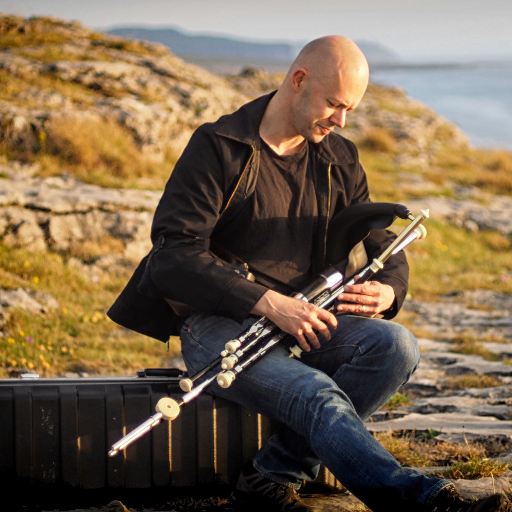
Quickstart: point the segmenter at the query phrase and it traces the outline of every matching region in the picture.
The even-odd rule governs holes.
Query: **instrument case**
[[[111,445],[155,413],[155,404],[164,396],[178,397],[183,394],[178,383],[184,373],[175,369],[151,369],[139,371],[137,377],[67,378],[41,379],[0,379],[0,479],[2,486],[20,489],[30,487],[92,489],[120,488],[132,489],[197,486],[207,484],[234,484],[244,462],[251,459],[276,426],[271,420],[233,403],[204,393],[183,407],[178,418],[171,422],[164,421],[115,457],[106,456]],[[318,482],[336,485],[333,476],[323,468]]]

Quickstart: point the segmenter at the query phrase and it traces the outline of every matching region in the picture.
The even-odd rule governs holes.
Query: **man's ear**
[[[304,80],[308,74],[306,70],[303,68],[297,68],[299,69],[295,70],[292,76],[292,86],[295,92],[299,92],[300,89],[302,84],[303,84]]]

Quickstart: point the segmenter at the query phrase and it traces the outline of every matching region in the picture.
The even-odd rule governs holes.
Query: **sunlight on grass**
[[[6,377],[13,368],[23,368],[35,371],[46,377],[69,372],[82,372],[118,375],[133,375],[136,370],[145,367],[168,366],[167,360],[179,353],[179,342],[175,337],[171,340],[169,353],[164,343],[121,329],[104,315],[130,276],[129,269],[119,274],[110,273],[97,283],[90,282],[77,271],[67,266],[62,256],[46,253],[34,253],[20,249],[12,249],[0,244],[0,288],[12,289],[21,287],[49,293],[59,302],[59,308],[42,315],[32,315],[22,310],[13,310],[0,338],[0,376]]]
[[[411,401],[410,397],[406,394],[398,392],[380,409],[385,410],[395,410],[399,407],[409,405]]]
[[[507,463],[502,463],[485,457],[471,456],[466,460],[464,461],[457,462],[444,471],[437,472],[432,476],[437,476],[442,478],[455,479],[474,479],[501,475],[512,468],[512,465]]]
[[[500,386],[502,383],[498,377],[494,377],[489,375],[478,375],[468,374],[466,375],[455,376],[453,377],[448,377],[447,382],[448,387],[453,390],[471,388],[483,388]]]
[[[475,233],[431,219],[424,223],[428,233],[426,238],[411,245],[406,251],[411,268],[410,291],[413,298],[420,300],[432,299],[440,295],[459,290],[471,290],[486,289],[512,294],[512,280],[507,277],[512,270],[512,258],[510,258],[511,240],[500,234],[492,231],[480,231]]]
[[[481,445],[475,444],[463,444],[443,442],[439,443],[429,436],[417,437],[413,434],[399,435],[391,431],[387,432],[375,433],[374,436],[398,461],[402,466],[411,467],[425,467],[452,464],[466,460],[472,456],[485,456],[485,450]]]

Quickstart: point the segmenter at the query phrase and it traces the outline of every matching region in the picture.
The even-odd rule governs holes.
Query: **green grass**
[[[445,470],[436,473],[431,476],[437,476],[442,478],[455,479],[474,479],[501,475],[512,468],[511,464],[498,462],[485,457],[471,456],[466,460],[457,462]]]
[[[412,402],[408,395],[401,393],[397,393],[380,409],[385,410],[395,410],[400,407],[408,405]]]
[[[414,242],[406,251],[411,268],[410,293],[415,300],[431,300],[443,294],[457,290],[473,290],[486,289],[511,294],[512,290],[512,279],[507,277],[512,270],[512,260],[510,256],[512,241],[496,231],[481,231],[474,233],[430,218],[424,224],[427,229],[427,237],[423,240]]]
[[[52,376],[69,371],[121,375],[132,374],[141,367],[167,366],[166,359],[177,354],[179,350],[177,339],[173,338],[168,353],[164,343],[139,335],[125,332],[104,315],[130,276],[128,271],[118,275],[110,274],[96,284],[88,281],[77,271],[67,266],[63,257],[55,254],[33,253],[25,250],[8,248],[0,243],[0,289],[12,289],[21,287],[48,292],[59,301],[60,308],[41,316],[29,314],[20,310],[13,311],[0,339],[0,376],[6,377],[12,368],[21,367],[39,372],[44,376]]]

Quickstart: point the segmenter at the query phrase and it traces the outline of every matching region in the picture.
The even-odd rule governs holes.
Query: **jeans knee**
[[[420,360],[420,356],[418,344],[416,337],[406,328],[398,324],[391,322],[387,322],[386,329],[383,330],[381,342],[387,345],[395,367],[400,368],[404,373],[407,379],[414,372],[418,365]]]

